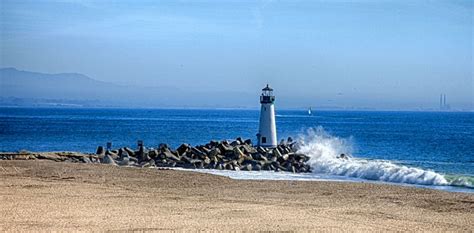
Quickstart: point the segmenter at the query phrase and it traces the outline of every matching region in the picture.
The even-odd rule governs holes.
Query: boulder
[[[228,144],[226,141],[224,141],[220,143],[219,144],[218,148],[224,153],[231,152],[233,151],[233,147],[229,145]]]
[[[284,154],[285,152],[284,148],[286,147],[284,146],[280,144],[281,145],[279,145],[274,149],[278,149],[281,154]]]
[[[240,146],[241,150],[246,154],[250,154],[257,153],[257,150],[251,146],[244,144]]]
[[[39,159],[43,159],[57,161],[62,161],[65,159],[59,155],[55,153],[41,153],[37,155],[38,160]]]
[[[124,147],[123,150],[127,152],[129,156],[136,157],[135,152],[131,149],[127,147]]]
[[[130,158],[129,154],[126,150],[122,149],[123,150],[119,150],[119,158],[120,160],[124,160],[125,158],[128,159]]]
[[[260,164],[257,164],[253,165],[252,169],[256,171],[258,171],[262,170],[262,166]]]
[[[208,148],[204,146],[200,146],[198,149],[207,155],[209,155],[210,151],[210,149],[208,149]]]
[[[252,155],[253,154],[245,154],[244,160],[245,159],[244,161],[254,161],[255,160]]]
[[[150,162],[155,160],[152,160],[148,161],[144,161],[139,164],[139,166],[143,168],[146,167],[150,167],[154,166],[154,162],[153,164],[150,164],[152,163]]]
[[[295,158],[298,158],[303,160],[303,162],[307,162],[310,158],[310,157],[304,154],[298,153],[296,155],[295,153]]]
[[[112,165],[116,165],[115,161],[113,159],[110,155],[105,155],[103,159],[102,158],[101,163],[106,164]]]
[[[106,155],[110,155],[109,156],[113,158],[111,159],[118,159],[119,157],[120,156],[112,151],[106,151]]]
[[[211,149],[208,155],[211,157],[218,157],[216,156],[220,155],[221,152],[219,148],[214,148],[212,149]]]
[[[237,137],[236,140],[239,144],[239,145],[244,143],[243,142],[243,141],[241,137]]]
[[[298,143],[293,143],[289,145],[289,149],[290,148],[292,152],[297,152],[299,150],[300,146]]]
[[[284,148],[283,146],[281,152],[285,154],[292,153],[293,153],[292,149],[290,147],[286,146]]]
[[[172,153],[167,149],[165,150],[160,154],[164,155],[164,157],[171,160],[178,161],[180,160],[180,158]]]
[[[192,154],[199,158],[204,158],[202,157],[206,156],[206,154],[197,148],[196,147],[192,147],[191,150]]]
[[[105,153],[104,148],[103,146],[98,146],[96,152],[96,154],[104,154]]]
[[[184,156],[183,154],[180,158],[182,159],[179,159],[185,163],[191,163],[192,158],[189,158],[186,154]]]
[[[336,158],[344,160],[349,160],[349,157],[345,154],[343,153],[341,154]]]
[[[163,143],[161,143],[160,145],[159,143],[158,150],[163,151],[165,149],[169,149],[169,146],[167,144]]]
[[[237,160],[241,160],[241,159],[243,160],[245,156],[245,155],[238,147],[234,147],[233,152],[233,158]]]
[[[211,161],[207,156],[203,159],[203,163],[206,165],[210,164],[211,162]]]
[[[138,163],[138,159],[134,157],[129,157],[129,161],[131,162]]]
[[[158,150],[153,149],[148,152],[148,156],[152,159],[156,159],[154,158],[158,157],[159,153]]]
[[[13,155],[13,159],[16,160],[28,160],[30,159],[30,155],[28,154],[15,154],[17,155]],[[32,159],[36,157],[33,157],[35,156],[31,157]]]
[[[288,171],[287,168],[286,168],[279,163],[277,162],[273,162],[272,165],[273,166],[279,170],[280,171]]]
[[[72,158],[67,158],[63,161],[68,162],[74,163],[78,161],[76,159],[71,157]]]
[[[287,142],[289,144],[293,142],[293,141],[292,137],[288,137]]]
[[[185,144],[180,145],[177,149],[178,154],[181,155],[182,155],[190,149],[190,148],[189,144],[183,143]]]
[[[237,160],[233,160],[229,162],[232,164],[235,168],[235,166],[239,167],[239,163],[240,164]]]
[[[282,138],[279,144],[280,145],[286,145],[286,141],[283,139]]]
[[[235,147],[241,144],[240,141],[236,141],[238,140],[232,142],[229,144],[233,147]]]
[[[271,164],[272,163],[267,163],[263,165],[262,168],[264,170],[271,171],[275,169]]]
[[[209,144],[211,149],[212,148],[218,147],[219,143],[218,141],[212,140],[211,140]]]
[[[129,157],[124,157],[122,160],[118,161],[118,165],[123,166],[128,166],[130,164],[130,160]]]
[[[277,160],[277,156],[275,156],[267,154],[267,159],[269,156],[270,159],[269,160],[273,162],[276,162]]]
[[[85,156],[81,158],[82,162],[85,163],[91,163],[93,162],[89,159],[90,158]]]
[[[218,157],[209,157],[211,161],[212,162],[217,163],[221,161],[222,160]]]
[[[204,166],[203,161],[197,159],[193,159],[189,162],[193,165],[195,166],[193,167],[200,169],[204,168]]]
[[[267,157],[262,154],[257,152],[257,153],[252,154],[252,157],[256,160],[264,161],[268,161]]]
[[[138,151],[137,154],[137,158],[140,163],[143,162],[147,162],[153,159],[150,158],[150,157],[148,152],[146,151],[145,150],[144,146],[140,146]]]
[[[248,165],[244,165],[240,167],[240,170],[248,171],[252,171],[253,168],[251,164],[246,164]]]
[[[210,163],[204,163],[204,168],[207,169],[213,169],[217,166],[216,165],[214,162],[210,161]]]
[[[267,152],[268,151],[264,148],[260,146],[258,147],[257,148],[257,152],[261,153],[262,154],[266,154]]]
[[[141,160],[141,159],[144,155],[144,153],[145,151],[143,146],[140,146],[138,150],[136,151],[135,152],[136,157],[140,160]]]
[[[234,170],[233,167],[233,165],[229,163],[226,163],[224,167],[224,169],[229,170]]]
[[[289,159],[289,154],[283,154],[285,155],[280,155],[282,156],[278,157],[277,161],[281,163],[286,163]]]
[[[149,161],[154,160],[148,155],[150,154],[146,152],[142,154],[144,155],[140,157],[139,160],[142,161]]]
[[[273,150],[273,155],[278,158],[281,157],[282,157],[282,155],[278,149],[276,148],[274,149]]]
[[[293,173],[297,173],[296,167],[295,166],[291,166],[291,170],[288,171],[291,171]]]

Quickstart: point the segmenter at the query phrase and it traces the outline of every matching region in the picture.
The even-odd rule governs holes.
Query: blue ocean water
[[[185,109],[95,109],[69,108],[0,108],[0,151],[17,151],[23,149],[34,151],[71,151],[94,152],[98,145],[104,145],[109,141],[116,147],[128,146],[135,147],[137,140],[143,140],[145,145],[153,147],[163,142],[175,147],[182,143],[203,144],[211,140],[233,139],[237,137],[254,139],[258,125],[259,110],[207,110]],[[346,144],[350,144],[350,153],[357,158],[369,160],[385,160],[395,164],[429,170],[452,177],[467,176],[471,181],[474,174],[474,113],[460,112],[398,112],[314,111],[311,117],[304,111],[277,110],[276,115],[278,138],[296,137],[308,134],[308,129],[323,129],[326,134],[344,140]]]

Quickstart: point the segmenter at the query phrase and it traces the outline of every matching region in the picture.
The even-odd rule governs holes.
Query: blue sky
[[[59,1],[45,1],[1,0],[1,66],[49,73],[78,72],[103,81],[141,86],[179,87],[181,91],[198,90],[212,94],[216,91],[244,93],[246,99],[256,94],[268,81],[274,88],[281,107],[323,106],[386,108],[437,108],[439,93],[447,93],[449,104],[459,108],[472,108],[474,99],[473,72],[473,1],[87,1],[81,0]],[[233,96],[229,101],[240,101]]]

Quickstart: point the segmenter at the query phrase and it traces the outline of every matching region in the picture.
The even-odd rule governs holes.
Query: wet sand
[[[66,163],[47,161],[4,161],[0,162],[0,231],[101,230],[177,230],[181,231],[198,230],[208,230],[229,231],[234,230],[285,231],[332,230],[355,231],[474,231],[474,195],[416,188],[379,184],[305,181],[252,181],[234,180],[224,177],[185,171],[164,170],[116,167],[111,165]]]

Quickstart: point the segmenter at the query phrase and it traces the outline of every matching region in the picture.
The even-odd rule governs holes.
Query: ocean
[[[366,111],[320,111],[314,110],[311,116],[304,110],[277,110],[276,115],[278,139],[294,138],[301,143],[301,150],[311,155],[312,174],[299,175],[260,173],[240,173],[209,171],[216,173],[242,179],[325,179],[347,181],[369,181],[438,187],[442,189],[449,187],[472,192],[474,177],[474,113],[464,112],[388,112]],[[188,143],[193,145],[204,144],[212,140],[230,140],[240,137],[255,141],[260,111],[254,110],[148,109],[48,108],[0,108],[0,151],[17,151],[22,149],[32,151],[70,151],[95,152],[97,146],[112,142],[114,148],[125,146],[135,148],[138,140],[143,140],[146,146],[155,147],[161,143],[166,143],[173,147],[177,147],[182,143]],[[343,162],[334,157],[341,153],[345,153],[353,156],[349,161]]]

